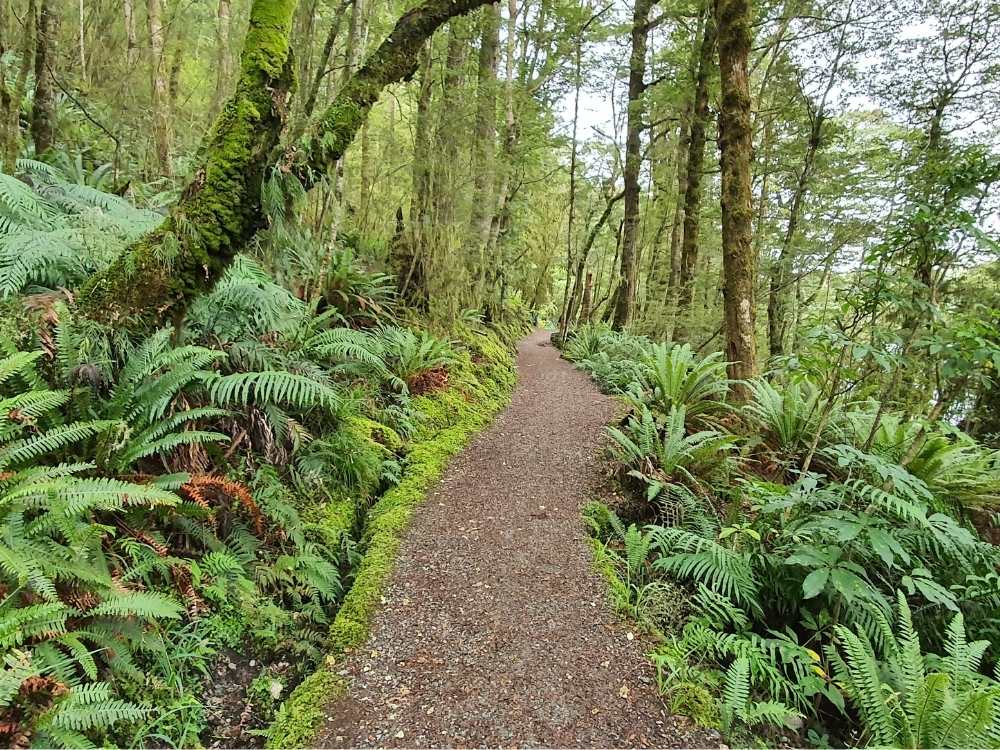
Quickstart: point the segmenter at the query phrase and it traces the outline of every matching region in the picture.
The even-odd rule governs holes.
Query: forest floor
[[[615,415],[615,402],[598,392],[587,376],[562,360],[544,332],[536,332],[519,344],[519,382],[509,407],[453,461],[437,486],[414,515],[367,644],[344,659],[340,672],[348,681],[349,691],[330,705],[316,744],[323,747],[555,746],[570,747],[717,746],[718,736],[667,714],[657,693],[652,668],[644,654],[648,644],[610,610],[603,580],[594,571],[579,507],[596,496],[603,479],[598,455],[603,426]]]

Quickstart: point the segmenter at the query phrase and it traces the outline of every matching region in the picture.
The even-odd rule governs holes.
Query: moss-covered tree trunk
[[[481,20],[481,40],[478,52],[477,87],[476,98],[477,104],[472,151],[473,194],[472,209],[464,254],[467,273],[471,284],[466,288],[473,292],[463,301],[468,307],[484,300],[487,283],[487,260],[485,253],[490,231],[495,199],[497,75],[500,21],[499,6],[493,6],[483,12]]]
[[[679,265],[679,282],[674,339],[681,341],[687,340],[688,318],[692,302],[694,281],[698,264],[699,236],[706,135],[709,113],[709,101],[708,82],[714,62],[715,48],[715,24],[710,12],[705,16],[703,36],[701,40],[693,103],[693,109],[687,158],[682,231]]]
[[[291,24],[297,0],[254,0],[236,88],[202,146],[198,166],[180,201],[160,227],[135,244],[109,268],[91,278],[77,296],[83,313],[96,320],[137,329],[179,318],[192,299],[210,289],[235,256],[265,223],[261,208],[261,185],[269,168],[285,122],[292,83],[289,49]],[[485,0],[429,0],[401,17],[393,31],[345,85],[307,138],[285,150],[279,167],[296,173],[307,189],[341,157],[386,84],[409,79],[417,67],[420,46],[446,20],[485,4]]]
[[[719,141],[721,156],[721,195],[724,278],[724,310],[729,376],[733,378],[732,395],[736,401],[747,401],[751,395],[745,381],[757,373],[754,294],[755,264],[752,241],[751,177],[752,137],[748,65],[750,46],[750,0],[716,0],[715,10],[720,66],[722,96],[719,117]]]

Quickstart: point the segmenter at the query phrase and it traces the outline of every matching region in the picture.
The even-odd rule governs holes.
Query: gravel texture
[[[718,744],[718,736],[667,714],[656,692],[652,669],[643,653],[648,646],[608,609],[603,581],[593,572],[579,506],[595,496],[601,477],[598,455],[603,425],[614,417],[615,403],[598,392],[587,376],[561,359],[543,331],[523,340],[518,352],[519,381],[510,406],[451,463],[438,486],[414,515],[381,608],[374,620],[368,643],[343,661],[342,673],[350,683],[349,694],[331,703],[317,743],[326,747],[464,747],[487,746],[610,747],[704,747]]]

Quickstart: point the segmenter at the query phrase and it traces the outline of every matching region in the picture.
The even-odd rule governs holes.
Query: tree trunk
[[[80,78],[86,88],[88,78],[87,73],[87,59],[85,33],[85,0],[79,0],[78,7],[78,48],[80,67]]]
[[[135,0],[123,0],[123,11],[126,40],[126,59],[128,70],[131,71],[138,67],[140,51],[138,43],[138,38]]]
[[[169,72],[165,57],[165,31],[162,19],[162,0],[147,0],[147,23],[150,42],[150,62],[152,93],[152,109],[153,131],[157,166],[163,175],[170,176],[172,172],[170,155],[172,140],[171,126],[169,110],[169,87],[168,78]]]
[[[667,329],[673,306],[670,296],[676,285],[679,265],[679,255],[680,235],[686,189],[686,159],[689,135],[689,112],[681,112],[673,161],[673,185],[675,186],[672,216],[670,222],[669,245],[668,250],[652,270],[651,277],[647,287],[647,297],[646,306],[651,332],[670,339],[672,332]]]
[[[714,62],[716,34],[715,23],[710,14],[706,14],[695,83],[691,130],[686,167],[684,216],[679,265],[679,282],[678,299],[673,337],[679,340],[687,340],[687,321],[693,297],[693,287],[698,261],[698,247],[707,122],[709,117],[708,94],[708,81]]]
[[[209,111],[210,119],[214,120],[227,96],[233,73],[233,64],[231,48],[232,19],[231,0],[219,0],[217,12],[216,30],[216,75],[214,92]]]
[[[8,97],[6,116],[3,161],[4,172],[13,174],[21,147],[20,117],[22,104],[24,100],[33,57],[32,48],[35,38],[34,32],[36,15],[36,7],[35,0],[29,0],[25,17],[23,41],[20,60],[12,95]]]
[[[644,118],[643,97],[646,86],[644,79],[645,75],[649,14],[653,4],[652,0],[635,0],[632,23],[629,68],[628,103],[624,171],[624,221],[621,256],[619,293],[616,298],[612,322],[615,329],[621,330],[628,326],[632,317],[637,288],[637,245],[639,222],[639,200],[640,196],[639,175],[641,164],[641,133]]]
[[[238,86],[201,147],[201,163],[178,203],[160,227],[130,247],[112,266],[90,278],[77,296],[84,314],[98,321],[138,329],[156,326],[166,317],[179,320],[190,301],[211,288],[235,256],[264,224],[260,191],[265,172],[273,162],[290,95],[289,37],[296,0],[253,0]],[[410,79],[416,70],[420,47],[446,20],[484,5],[485,0],[427,0],[400,17],[390,35],[343,86],[308,140],[291,145],[282,156],[282,167],[294,173],[306,189],[329,170],[343,154],[383,89],[389,84]]]
[[[578,320],[583,324],[589,323],[591,312],[593,288],[593,272],[587,272],[586,280],[581,303]]]
[[[298,114],[291,132],[291,142],[297,141],[305,131],[316,106],[323,80],[328,74],[328,70],[334,47],[340,31],[347,8],[353,4],[353,0],[343,0],[338,7],[324,43],[324,47],[306,94],[302,110]]]
[[[789,300],[792,280],[794,239],[818,152],[822,141],[823,129],[826,119],[826,102],[835,84],[844,52],[847,29],[846,23],[841,30],[836,53],[825,88],[815,109],[808,100],[810,130],[806,152],[791,203],[787,225],[777,263],[772,266],[769,282],[768,317],[769,350],[772,357],[785,354],[791,314]]]
[[[493,213],[495,182],[496,119],[497,74],[500,18],[499,5],[490,5],[483,10],[481,41],[479,49],[477,84],[477,105],[473,145],[473,203],[466,247],[466,265],[472,288],[477,293],[469,301],[473,304],[481,300],[486,280],[484,251],[489,235]]]
[[[519,134],[514,105],[516,20],[518,12],[517,0],[507,0],[504,94],[504,128],[500,158],[494,169],[496,175],[493,204],[484,255],[484,267],[487,283],[482,295],[488,317],[498,319],[502,316],[504,293],[507,277],[505,272],[506,264],[501,241],[511,222],[509,202]],[[499,307],[495,288],[497,281],[502,281],[504,285],[499,298]]]
[[[757,370],[754,297],[755,259],[752,246],[751,165],[752,150],[751,101],[749,92],[748,59],[750,48],[750,0],[716,0],[715,15],[718,39],[722,94],[719,116],[719,136],[721,172],[722,241],[725,285],[724,298],[726,348],[730,377],[735,380],[730,393],[736,402],[746,402],[750,397],[749,389],[743,381],[754,376]]]
[[[469,44],[464,34],[466,23],[455,19],[449,25],[445,67],[442,84],[441,108],[445,115],[439,119],[435,134],[435,151],[442,156],[436,160],[432,171],[434,220],[442,236],[451,235],[456,221],[456,172],[459,168],[459,149],[458,136],[460,125],[454,120],[455,113],[461,113],[464,75]]]
[[[574,231],[576,195],[576,179],[578,147],[577,133],[578,129],[580,92],[582,84],[581,70],[582,54],[582,40],[578,35],[575,41],[573,114],[570,147],[571,146],[567,221],[566,256],[566,281],[564,291],[562,309],[559,324],[559,332],[560,340],[565,340],[570,322],[570,308],[580,282],[581,266],[575,277],[572,291],[570,287],[570,277],[573,265]]]
[[[397,246],[398,250],[394,262],[394,271],[397,276],[397,288],[401,297],[412,302],[426,302],[423,267],[427,255],[428,237],[431,228],[430,205],[431,201],[432,129],[431,101],[434,82],[431,45],[428,41],[420,51],[420,86],[417,104],[411,177],[412,183],[412,202],[410,207],[408,239],[401,239]]]
[[[364,0],[354,0],[346,43],[341,84],[341,89],[356,70],[365,46],[367,31],[367,8]],[[332,261],[334,246],[338,234],[345,209],[344,205],[345,165],[341,154],[334,166],[333,195],[334,199],[332,220],[330,225],[326,251],[320,267],[318,282],[326,277]]]
[[[57,28],[57,18],[54,14],[51,0],[42,0],[38,19],[35,54],[35,89],[32,112],[31,129],[36,155],[42,155],[52,147],[54,142],[55,104],[51,71],[54,60],[53,54]]]

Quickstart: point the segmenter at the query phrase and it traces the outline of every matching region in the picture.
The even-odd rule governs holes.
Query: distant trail
[[[453,461],[439,484],[412,518],[383,607],[375,617],[368,643],[347,659],[342,667],[351,684],[349,694],[329,706],[318,744],[325,747],[531,746],[535,747],[706,746],[709,736],[664,713],[640,639],[628,640],[627,630],[607,608],[603,581],[593,571],[579,509],[601,481],[597,457],[603,425],[614,416],[614,403],[596,390],[587,376],[559,358],[544,332],[537,332],[520,343],[518,361],[520,380],[509,407]]]

